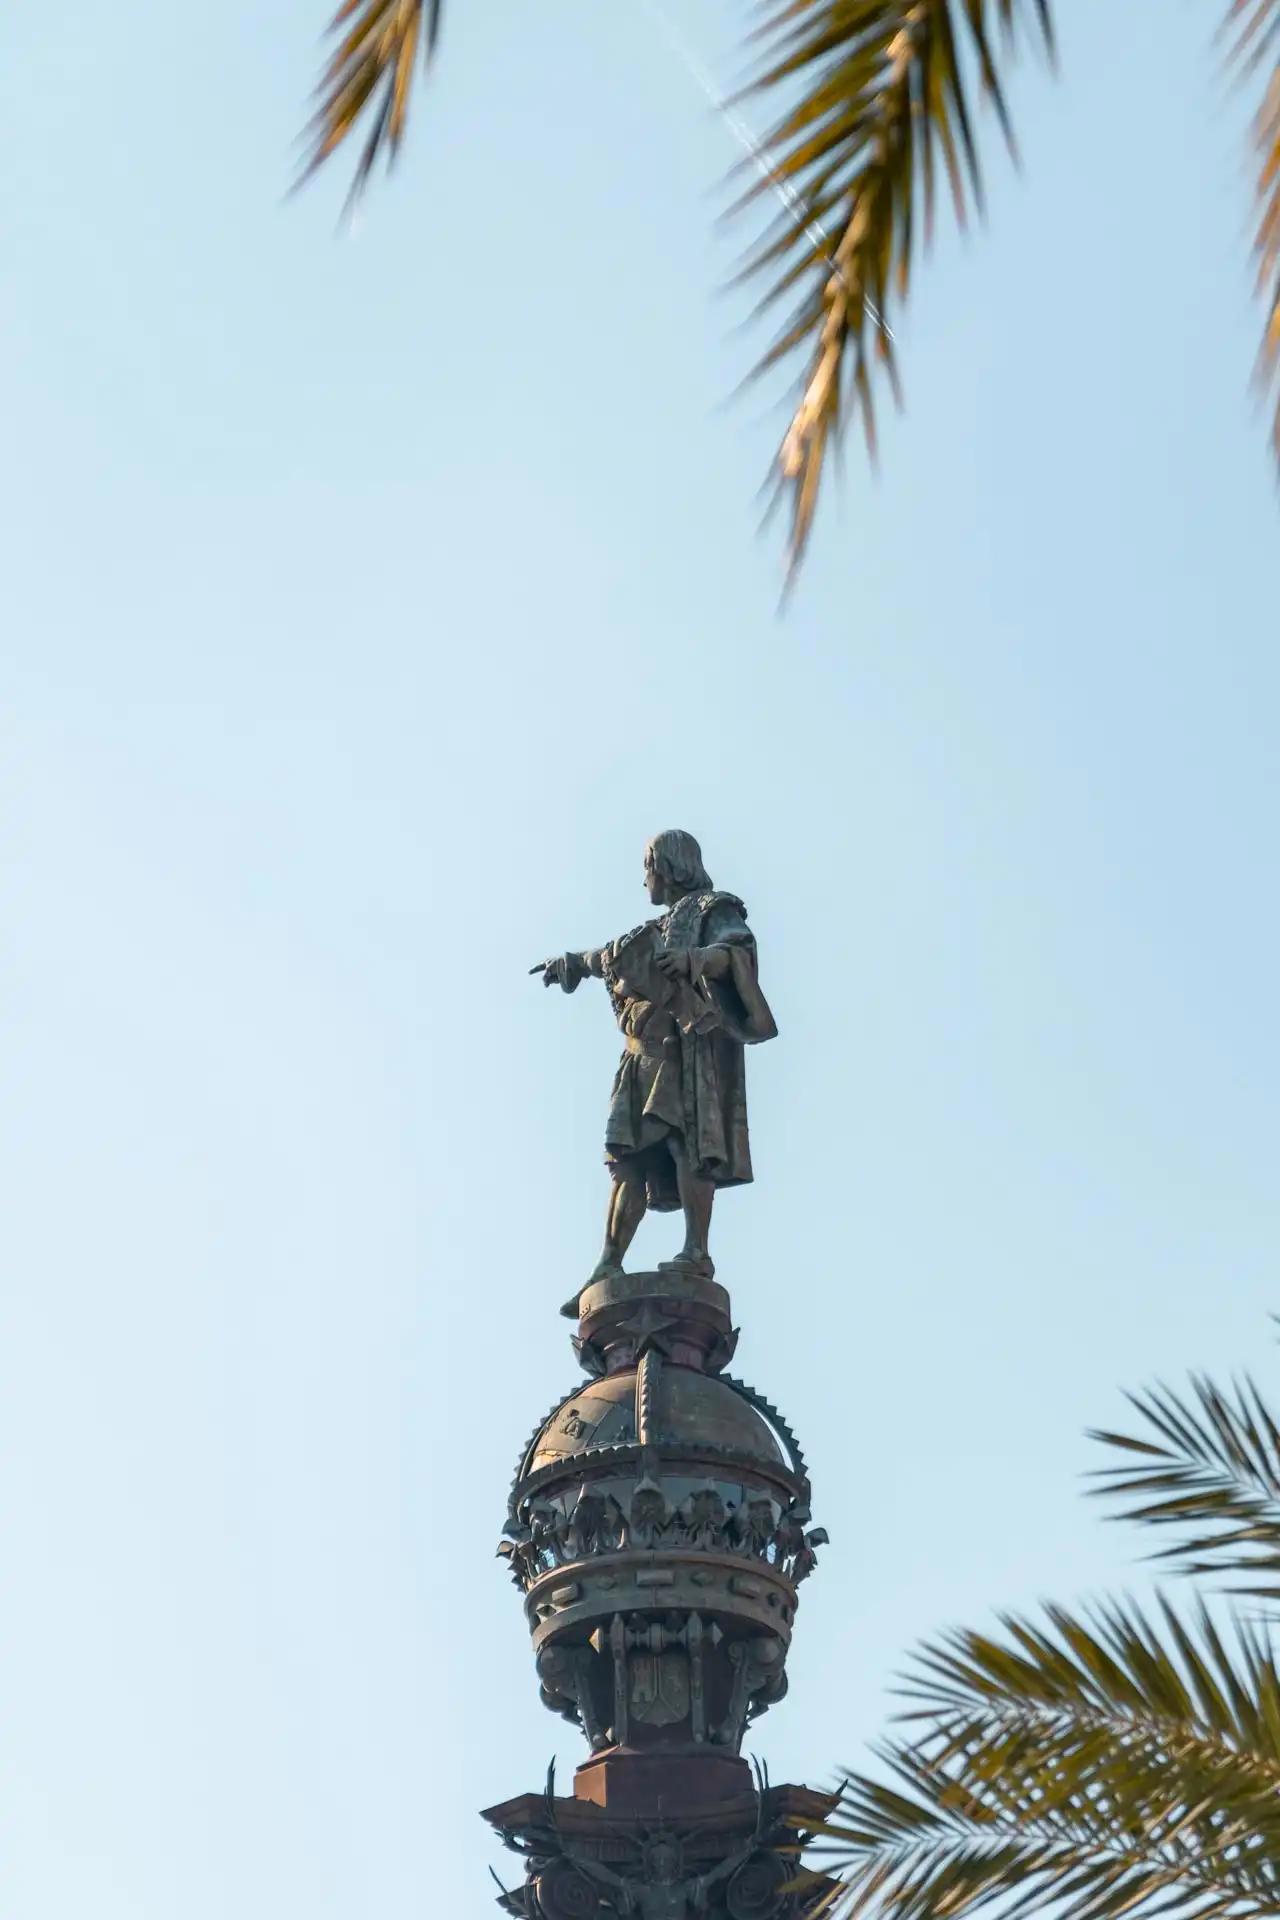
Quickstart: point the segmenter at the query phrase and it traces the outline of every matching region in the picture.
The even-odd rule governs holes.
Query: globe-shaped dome
[[[665,1449],[721,1450],[776,1466],[785,1464],[784,1450],[768,1421],[737,1388],[722,1379],[687,1367],[664,1366],[643,1389],[640,1375],[631,1370],[590,1382],[557,1409],[535,1438],[523,1468],[525,1476],[553,1466],[560,1460],[644,1441]],[[642,1389],[648,1393],[642,1435],[637,1402]]]

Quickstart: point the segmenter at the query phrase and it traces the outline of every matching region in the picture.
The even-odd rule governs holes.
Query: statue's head
[[[711,891],[712,882],[705,869],[699,844],[692,834],[674,829],[659,833],[650,840],[645,852],[645,885],[651,901],[657,905],[670,904],[690,893]]]
[[[646,1868],[652,1883],[661,1886],[671,1886],[678,1882],[682,1865],[680,1844],[675,1839],[659,1838],[650,1843],[647,1851]]]

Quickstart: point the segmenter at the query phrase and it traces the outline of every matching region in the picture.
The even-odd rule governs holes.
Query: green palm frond
[[[363,123],[369,128],[356,165],[349,200],[360,195],[380,155],[392,162],[403,137],[420,52],[428,62],[438,39],[443,0],[343,0],[329,26],[340,41],[325,66],[317,91],[320,103],[306,130],[310,145],[301,177],[306,179]]]
[[[847,1920],[948,1920],[995,1905],[1010,1920],[1037,1913],[1079,1920],[1175,1914],[1181,1920],[1280,1914],[1280,1673],[1263,1629],[1240,1625],[1228,1645],[1203,1609],[1190,1628],[1166,1605],[1153,1623],[1136,1606],[1112,1604],[1088,1615],[1050,1607],[1043,1621],[1006,1617],[1004,1639],[960,1631],[924,1651],[906,1689],[919,1736],[880,1748],[890,1779],[851,1777],[823,1834],[824,1864],[844,1872],[843,1886],[826,1910]]]
[[[1254,118],[1254,144],[1256,149],[1258,213],[1255,241],[1259,293],[1265,305],[1264,333],[1257,364],[1258,383],[1264,393],[1272,389],[1280,376],[1280,56],[1280,0],[1231,0],[1228,17],[1232,63],[1247,73],[1267,73],[1262,101]],[[1280,399],[1272,418],[1272,443],[1276,459],[1280,462]]]
[[[981,204],[982,177],[973,124],[973,94],[991,104],[1011,149],[1013,140],[1001,72],[1024,28],[1052,49],[1049,0],[778,0],[761,30],[766,61],[750,92],[795,95],[769,136],[774,183],[789,201],[788,210],[747,261],[746,273],[768,273],[772,282],[763,307],[799,292],[798,304],[759,366],[761,372],[801,351],[807,360],[798,402],[778,456],[776,486],[790,498],[792,567],[801,557],[810,533],[826,455],[846,413],[859,413],[872,453],[875,447],[875,389],[880,375],[898,392],[892,314],[908,290],[918,230],[930,233],[938,171],[945,171],[958,219],[964,220],[968,195]]]
[[[1157,1557],[1179,1559],[1184,1574],[1231,1574],[1235,1592],[1280,1600],[1280,1428],[1253,1382],[1247,1378],[1227,1393],[1202,1376],[1194,1376],[1187,1396],[1162,1387],[1127,1396],[1145,1423],[1146,1437],[1095,1429],[1092,1437],[1127,1455],[1125,1464],[1101,1470],[1099,1493],[1126,1502],[1119,1517],[1155,1526],[1178,1528],[1185,1536]]]

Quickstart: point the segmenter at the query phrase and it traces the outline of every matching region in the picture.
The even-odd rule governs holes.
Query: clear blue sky
[[[873,484],[854,448],[789,615],[775,618],[778,549],[752,531],[776,420],[727,396],[750,359],[712,218],[732,147],[642,10],[451,4],[440,66],[399,173],[350,238],[334,239],[338,179],[287,206],[288,142],[314,68],[318,4],[67,5],[9,10],[0,34],[8,237],[2,274],[7,1282],[0,1326],[1,1909],[15,1920],[404,1920],[492,1912],[480,1805],[534,1785],[578,1745],[539,1705],[517,1598],[492,1557],[517,1447],[576,1372],[555,1306],[595,1257],[605,1190],[599,1136],[616,1046],[603,998],[545,996],[524,970],[548,949],[606,938],[642,917],[641,843],[669,823],[698,831],[716,879],[748,898],[782,1038],[751,1059],[758,1184],[723,1202],[717,1252],[744,1329],[739,1366],[800,1428],[833,1544],[803,1600],[789,1702],[760,1727],[774,1776],[823,1780],[881,1727],[892,1670],[917,1635],[992,1607],[1143,1582],[1129,1535],[1099,1526],[1077,1495],[1085,1424],[1118,1415],[1120,1385],[1250,1360],[1277,1379],[1265,1313],[1277,1301],[1277,500],[1245,387],[1259,319],[1248,298],[1242,106],[1224,102],[1208,49],[1215,5],[1062,0],[1063,78],[1020,72],[1021,177],[992,148],[990,225],[963,245],[945,234],[901,331],[908,404]],[[686,31],[726,79],[737,7],[696,0]]]

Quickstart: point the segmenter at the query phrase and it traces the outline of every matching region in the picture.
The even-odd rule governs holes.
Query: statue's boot
[[[574,1320],[579,1319],[579,1305],[582,1293],[597,1282],[621,1276],[623,1272],[621,1261],[614,1256],[606,1254],[602,1256],[587,1281],[566,1300],[559,1310],[562,1316]]]
[[[714,1278],[715,1268],[710,1256],[705,1250],[686,1248],[672,1260],[659,1262],[659,1271],[668,1271],[687,1274],[693,1277],[708,1279]]]

